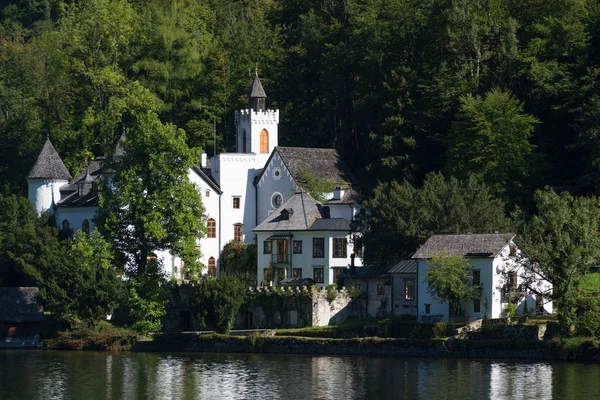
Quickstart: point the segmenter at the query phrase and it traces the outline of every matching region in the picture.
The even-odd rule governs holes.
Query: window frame
[[[242,242],[243,240],[243,224],[237,223],[238,224],[234,224],[234,239],[232,240]]]
[[[260,141],[260,152],[261,154],[265,154],[269,153],[269,134],[267,130],[266,129],[262,129],[260,133],[259,139]]]
[[[416,296],[415,295],[415,291],[416,283],[415,279],[405,279],[404,282],[404,301],[415,301]]]
[[[88,219],[87,218],[82,221],[82,232],[86,234],[89,234],[90,232],[90,223]]]
[[[341,238],[335,237],[332,240],[333,253],[332,258],[347,258],[347,254],[348,242],[346,237]]]
[[[263,254],[272,254],[272,241],[270,240],[264,240],[263,243]]]
[[[302,254],[302,240],[293,240],[293,254]]]
[[[217,227],[216,220],[213,218],[209,218],[208,217],[206,227],[207,225],[207,238],[216,238]]]
[[[301,268],[293,268],[293,279],[299,279],[303,278],[303,269]],[[299,270],[299,275],[297,274]]]
[[[384,296],[385,294],[385,285],[381,283],[378,283],[376,287],[376,292],[378,296]]]
[[[232,208],[235,209],[240,209],[241,207],[241,196],[235,196],[233,197],[232,198]]]
[[[322,266],[318,267],[313,267],[313,279],[315,282],[316,283],[324,283],[325,281],[324,276],[326,275],[324,274],[325,268]]]
[[[313,238],[313,257],[311,258],[324,258],[325,250],[325,240],[324,236],[319,238]]]
[[[216,260],[212,255],[208,260],[207,271],[207,275],[216,277]]]

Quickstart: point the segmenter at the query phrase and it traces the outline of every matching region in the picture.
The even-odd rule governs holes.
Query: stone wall
[[[350,317],[365,317],[365,308],[364,299],[352,300],[346,290],[333,291],[329,295],[326,289],[268,287],[250,289],[245,303],[241,306],[235,321],[234,329],[256,329],[289,328],[316,326],[324,326],[344,322]],[[202,327],[195,318],[190,308],[188,284],[178,284],[170,286],[169,295],[169,302],[166,308],[167,314],[163,320],[163,330],[167,332],[212,330],[212,327]]]

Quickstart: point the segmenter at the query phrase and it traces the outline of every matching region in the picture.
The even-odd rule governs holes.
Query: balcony
[[[289,264],[289,254],[285,253],[283,254],[273,254],[271,255],[271,259],[272,263],[279,264]]]

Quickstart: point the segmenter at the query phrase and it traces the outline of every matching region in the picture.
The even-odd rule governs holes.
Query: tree
[[[231,241],[225,245],[222,251],[220,259],[221,265],[221,272],[238,278],[244,281],[247,285],[256,286],[257,282],[257,247],[255,243],[247,244],[240,241]]]
[[[473,174],[487,184],[494,194],[505,197],[520,194],[523,188],[524,179],[531,170],[531,163],[533,147],[529,141],[537,121],[534,117],[523,112],[523,104],[506,91],[495,88],[482,97],[465,96],[460,98],[461,104],[456,121],[452,124],[448,141],[449,146],[447,168],[450,173],[460,178],[466,178],[469,174]]]
[[[537,211],[529,218],[524,214],[516,215],[519,228],[518,244],[524,255],[521,262],[526,268],[540,274],[553,285],[551,297],[555,302],[560,325],[564,334],[568,333],[576,319],[577,310],[575,304],[578,285],[583,277],[600,262],[600,212],[599,199],[595,197],[574,197],[565,192],[559,195],[552,190],[538,190],[534,196]]]
[[[471,266],[466,258],[456,255],[436,254],[428,262],[429,267],[426,271],[425,282],[428,286],[427,290],[433,297],[437,301],[441,303],[449,302],[450,306],[454,308],[455,315],[460,315],[461,305],[464,301],[478,299],[481,295],[481,289],[480,285],[472,285],[472,276],[469,272]]]
[[[40,287],[40,300],[44,308],[60,318],[70,322],[79,319],[91,324],[109,314],[119,304],[122,293],[122,283],[112,262],[113,257],[110,244],[106,242],[98,232],[94,230],[90,235],[78,231],[73,238],[62,242],[60,248],[64,253],[64,257],[61,263],[43,263],[36,272],[37,277],[42,277],[38,283]]]
[[[319,202],[324,203],[327,201],[326,195],[334,191],[335,187],[335,183],[333,179],[314,175],[314,172],[306,168],[301,168],[298,172],[297,182],[302,191],[305,191],[310,194],[313,198]]]
[[[241,279],[226,274],[222,274],[218,277],[205,279],[191,288],[190,295],[191,307],[196,317],[202,326],[206,326],[213,327],[217,333],[228,334],[235,321],[235,317],[245,298],[246,290],[246,285]]]
[[[122,149],[106,163],[107,171],[114,171],[100,194],[100,206],[96,219],[97,226],[123,258],[129,276],[145,274],[147,261],[152,259],[157,251],[168,250],[181,257],[192,271],[199,268],[198,260],[199,252],[196,248],[196,241],[205,234],[203,208],[200,195],[195,185],[189,181],[188,172],[197,159],[196,150],[186,147],[184,131],[169,124],[162,124],[155,113],[148,111],[138,111],[131,114],[132,120],[120,145]]]
[[[503,202],[493,196],[486,186],[473,177],[469,177],[467,181],[460,181],[454,178],[445,179],[440,173],[430,173],[426,178],[421,188],[416,188],[406,181],[401,184],[395,181],[379,185],[373,192],[371,198],[363,204],[368,211],[355,221],[355,229],[362,232],[366,249],[365,254],[368,262],[390,263],[397,261],[413,252],[433,234],[450,233],[484,233],[507,229],[509,222],[505,216]]]

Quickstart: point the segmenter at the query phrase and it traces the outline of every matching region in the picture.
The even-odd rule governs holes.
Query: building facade
[[[248,97],[248,108],[235,111],[236,133],[236,152],[222,153],[209,158],[203,153],[197,165],[188,171],[188,179],[195,184],[204,201],[207,236],[198,240],[206,275],[218,275],[220,268],[220,255],[224,246],[233,240],[257,244],[261,255],[264,236],[254,229],[301,189],[301,177],[306,174],[331,183],[331,191],[322,194],[326,203],[323,216],[344,219],[349,222],[360,209],[360,201],[353,176],[334,149],[296,148],[278,146],[279,110],[266,108],[266,95],[259,78],[255,75]],[[29,197],[39,214],[46,209],[55,215],[58,226],[65,230],[89,232],[94,229],[93,219],[98,207],[98,185],[102,184],[102,159],[95,160],[86,169],[73,179],[48,139],[28,177]],[[333,256],[331,249],[339,233],[324,228],[318,235],[327,243],[323,246],[324,256],[319,265],[326,269],[324,281],[331,282],[330,268],[347,267],[350,251],[343,260]],[[186,270],[180,258],[175,254],[164,251],[156,254],[162,262],[167,274],[178,279],[186,279]],[[298,232],[307,249],[313,236]],[[264,278],[264,269],[259,259],[259,284]],[[350,244],[349,224],[343,236]],[[311,263],[300,261],[308,267]],[[362,250],[356,256],[362,257]]]

